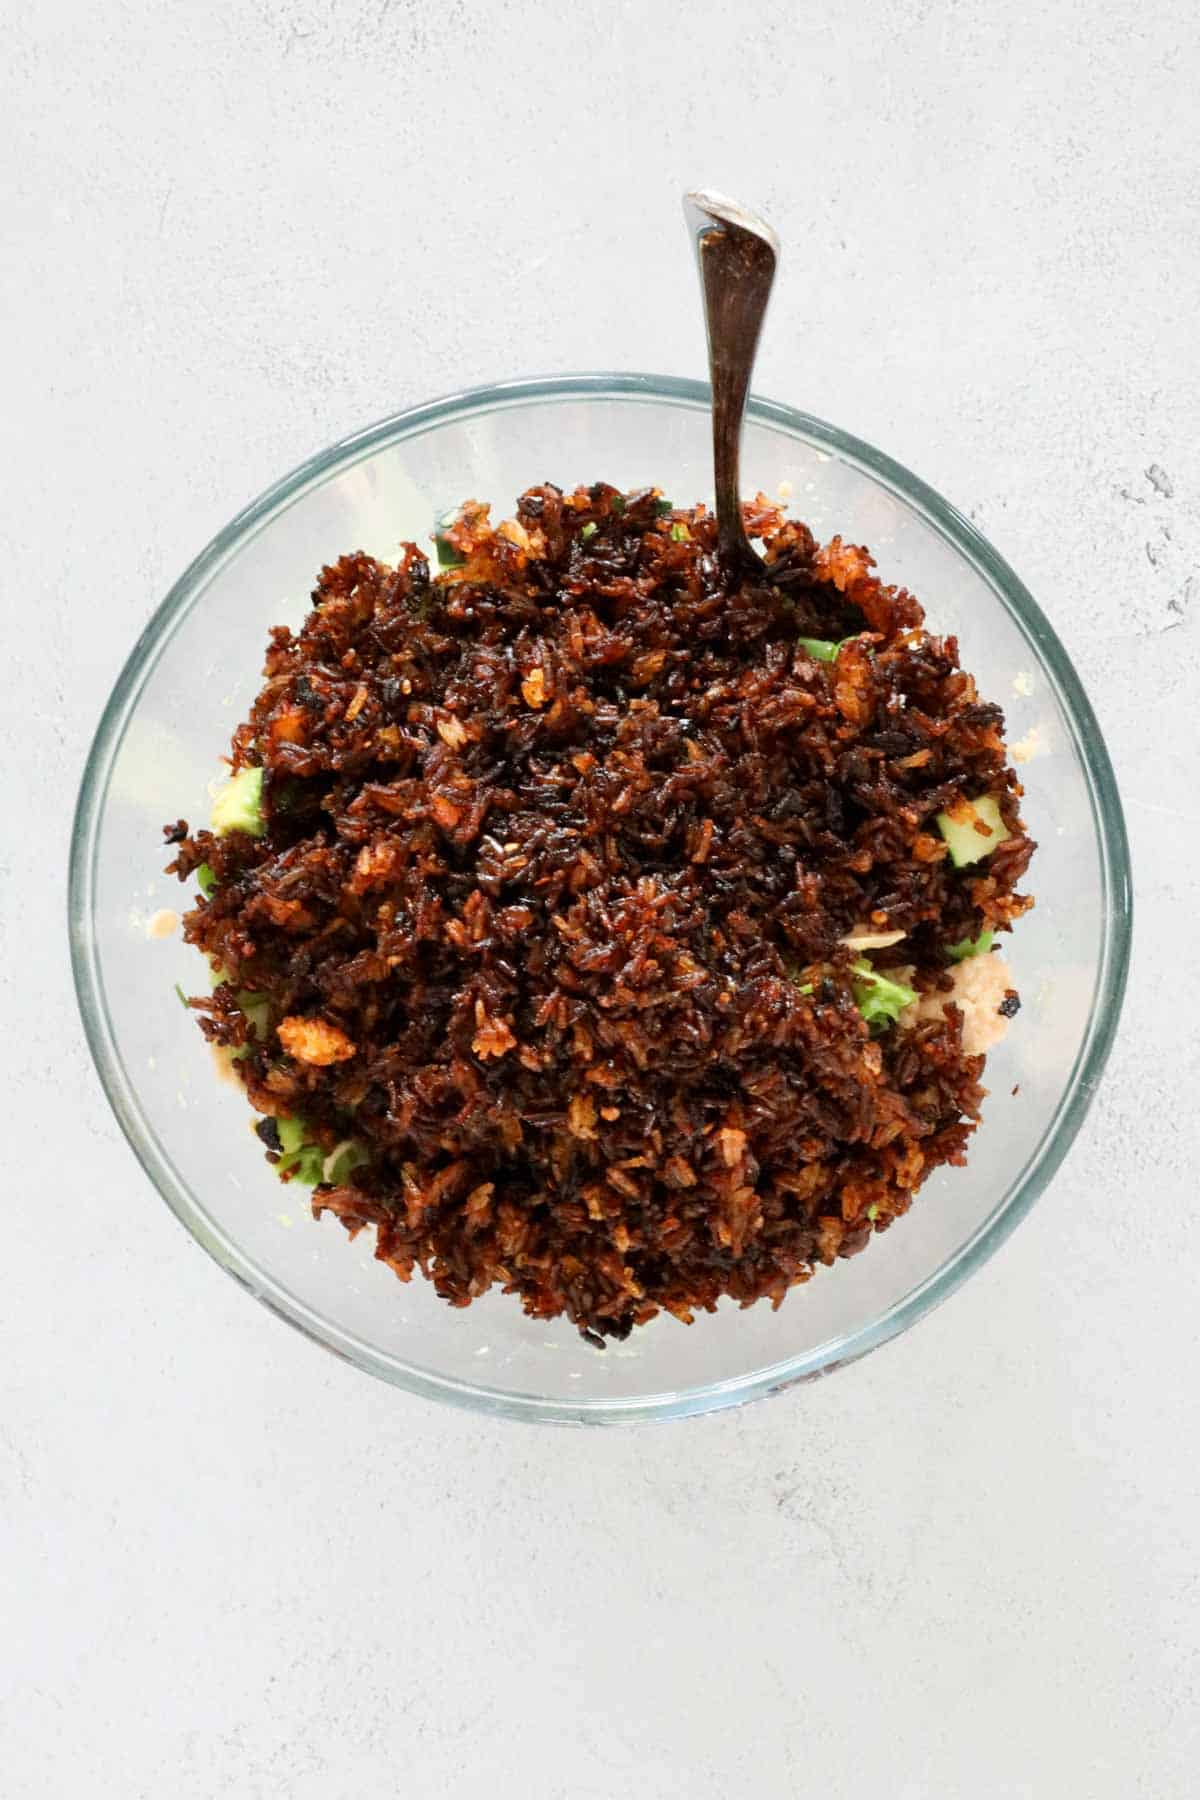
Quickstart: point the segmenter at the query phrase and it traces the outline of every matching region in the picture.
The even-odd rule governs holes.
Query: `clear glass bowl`
[[[197,952],[148,930],[158,909],[182,909],[184,890],[159,872],[164,821],[206,821],[219,758],[257,687],[268,626],[300,621],[321,564],[358,547],[388,559],[401,539],[427,541],[435,515],[469,495],[491,501],[503,517],[520,490],[542,480],[660,486],[682,504],[711,492],[707,387],[654,376],[596,374],[496,384],[389,418],[312,459],[248,507],[196,559],[141,634],[106,706],[85,771],[72,845],[69,924],[78,997],[91,1048],[113,1109],[143,1167],[174,1212],[217,1261],[280,1316],[358,1366],[426,1396],[528,1419],[593,1423],[695,1414],[779,1391],[855,1359],[901,1331],[956,1288],[1002,1242],[1054,1174],[1082,1123],[1112,1041],[1126,974],[1130,929],[1129,854],[1112,770],[1089,703],[1053,630],[1014,573],[955,509],[887,457],[829,425],[774,402],[751,402],[743,453],[743,491],[791,489],[791,508],[819,534],[869,544],[883,573],[919,594],[934,630],[958,633],[965,662],[1027,750],[1025,815],[1041,846],[1030,877],[1038,904],[1013,935],[1011,953],[1024,1009],[986,1071],[990,1097],[966,1169],[938,1171],[906,1217],[856,1259],[819,1272],[778,1310],[724,1308],[687,1328],[666,1317],[599,1353],[568,1324],[528,1321],[515,1300],[492,1293],[465,1311],[448,1308],[420,1278],[405,1285],[373,1258],[370,1232],[351,1243],[336,1220],[312,1221],[304,1192],[280,1185],[263,1160],[240,1089],[218,1079],[208,1052],[173,990],[201,985]]]

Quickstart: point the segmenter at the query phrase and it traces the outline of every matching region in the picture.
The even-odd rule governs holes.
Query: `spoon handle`
[[[777,236],[765,221],[725,197],[710,191],[693,191],[684,196],[684,212],[697,254],[705,312],[711,385],[715,492],[721,561],[733,572],[762,575],[763,563],[748,541],[742,518],[739,479],[739,458],[742,423],[758,341],[776,270],[779,248]]]

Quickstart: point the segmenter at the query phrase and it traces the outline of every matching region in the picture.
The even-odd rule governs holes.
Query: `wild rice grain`
[[[406,1279],[418,1267],[455,1306],[498,1284],[537,1318],[568,1313],[592,1343],[622,1337],[663,1309],[686,1321],[724,1297],[777,1304],[820,1263],[855,1254],[902,1212],[932,1168],[961,1161],[981,1103],[983,1057],[964,1054],[958,1009],[935,1000],[915,1024],[873,1036],[857,1007],[851,966],[869,936],[874,969],[949,1001],[948,947],[1008,925],[1031,903],[1015,890],[1031,858],[998,707],[980,699],[951,639],[928,635],[917,600],[875,578],[867,551],[835,540],[825,548],[761,494],[744,509],[772,570],[769,584],[727,583],[718,567],[715,523],[703,508],[669,512],[654,489],[624,496],[602,483],[565,495],[549,484],[529,490],[500,532],[475,501],[442,534],[460,561],[432,581],[425,557],[410,544],[394,568],[356,552],[323,570],[303,629],[272,632],[261,693],[233,740],[233,765],[264,768],[265,836],[167,830],[181,880],[207,862],[216,885],[183,922],[224,978],[191,1006],[262,1114],[303,1118],[308,1140],[327,1156],[351,1139],[366,1158],[312,1201],[354,1231],[374,1225],[378,1255]],[[933,821],[940,809],[987,792],[997,798],[1009,837],[987,861],[956,871]],[[840,643],[832,662],[810,655],[801,638]]]

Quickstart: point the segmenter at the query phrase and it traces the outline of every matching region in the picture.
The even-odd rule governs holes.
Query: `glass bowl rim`
[[[560,1400],[444,1377],[385,1353],[325,1318],[266,1272],[209,1218],[150,1127],[117,1048],[91,927],[98,841],[111,772],[135,706],[166,645],[224,563],[312,488],[384,447],[447,421],[538,402],[625,400],[707,409],[711,394],[705,382],[641,372],[585,372],[504,380],[459,391],[388,416],[320,451],[266,489],[214,537],[176,581],[139,635],[104,707],[85,765],[71,835],[68,910],[72,971],[84,1031],[107,1099],[133,1152],[163,1199],[206,1251],[263,1304],[314,1341],[363,1370],[419,1395],[495,1415],[553,1423],[602,1424],[697,1415],[772,1394],[850,1363],[902,1332],[952,1293],[1000,1247],[1057,1172],[1086,1115],[1113,1043],[1127,977],[1132,930],[1132,894],[1128,842],[1115,776],[1095,715],[1066,652],[1042,611],[1012,568],[955,507],[896,461],[840,428],[788,405],[752,395],[746,416],[839,456],[890,490],[958,551],[995,593],[1049,673],[1086,777],[1100,859],[1104,928],[1098,972],[1085,1036],[1056,1109],[1039,1143],[988,1216],[951,1257],[878,1316],[847,1334],[752,1372],[688,1389],[619,1398]]]

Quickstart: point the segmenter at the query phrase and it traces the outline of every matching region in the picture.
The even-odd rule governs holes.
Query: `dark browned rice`
[[[599,484],[565,495],[547,483],[521,496],[515,518],[493,528],[486,508],[469,502],[446,536],[462,561],[436,578],[412,544],[393,568],[356,553],[323,570],[302,630],[273,630],[260,695],[233,737],[232,764],[264,768],[265,836],[171,829],[181,880],[207,862],[218,885],[186,915],[185,930],[225,977],[192,1005],[208,1038],[239,1053],[233,1065],[259,1113],[302,1117],[323,1150],[353,1138],[368,1156],[341,1185],[316,1187],[313,1209],[377,1231],[377,1253],[406,1281],[418,1265],[448,1301],[462,1306],[498,1283],[537,1318],[567,1313],[591,1338],[622,1337],[663,1308],[685,1322],[723,1297],[778,1302],[818,1264],[853,1255],[908,1208],[915,1189],[938,1164],[959,1163],[980,1108],[983,1058],[964,1055],[958,1011],[872,1035],[854,1002],[848,932],[904,930],[904,944],[871,953],[880,972],[904,964],[920,991],[948,987],[946,948],[988,926],[1004,931],[1029,902],[1014,891],[1034,849],[1018,818],[1019,784],[1005,757],[1002,716],[959,667],[956,640],[928,635],[914,596],[878,581],[865,549],[815,539],[760,496],[745,513],[769,560],[769,585],[722,579],[712,516]],[[939,808],[986,792],[997,796],[1010,837],[982,864],[954,870],[933,821]],[[827,663],[798,645],[803,637],[851,640]],[[237,996],[260,995],[257,1038]]]

